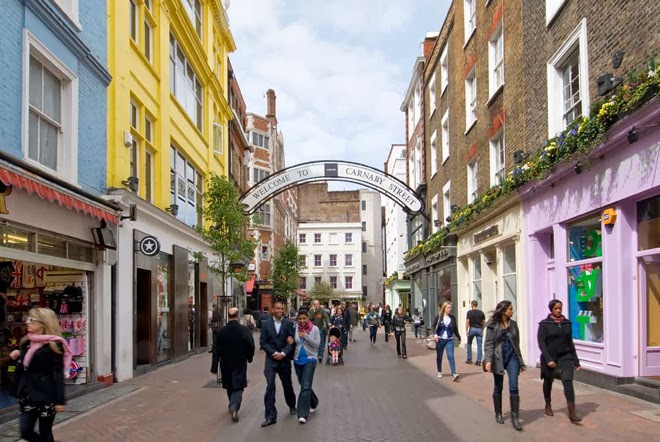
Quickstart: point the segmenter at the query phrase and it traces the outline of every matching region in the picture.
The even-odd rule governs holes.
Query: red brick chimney
[[[266,118],[270,120],[275,125],[277,125],[276,108],[276,97],[274,89],[268,89],[266,93],[267,99],[267,107]]]
[[[434,46],[439,36],[439,32],[427,32],[423,44],[423,54],[426,61],[428,61]]]

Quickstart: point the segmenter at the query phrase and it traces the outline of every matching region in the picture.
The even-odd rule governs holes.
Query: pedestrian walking
[[[265,409],[265,419],[261,426],[265,427],[275,424],[277,420],[276,397],[276,374],[280,379],[284,392],[285,400],[290,409],[290,414],[294,416],[297,412],[296,407],[296,398],[292,383],[291,372],[291,361],[294,349],[294,329],[290,321],[284,317],[284,305],[280,302],[276,302],[272,308],[272,316],[262,323],[262,327],[260,339],[260,348],[266,353],[264,374],[266,378],[267,387],[264,399]]]
[[[372,307],[369,313],[365,316],[365,321],[369,327],[370,335],[370,340],[371,346],[374,346],[376,342],[377,331],[380,324],[380,318],[375,307]]]
[[[392,323],[394,330],[397,346],[397,353],[399,358],[407,359],[406,342],[406,322],[410,322],[410,317],[404,313],[403,307],[399,307],[393,318],[393,323]]]
[[[240,323],[245,326],[253,333],[256,329],[256,322],[249,308],[247,308],[243,311],[243,315],[241,319]]]
[[[246,326],[239,323],[239,312],[238,308],[233,307],[228,310],[228,321],[226,326],[216,332],[214,348],[210,372],[217,376],[219,364],[222,381],[222,386],[226,391],[229,402],[228,408],[233,422],[239,422],[238,413],[241,407],[243,391],[247,386],[247,365],[253,361],[255,346],[252,331]]]
[[[357,303],[353,303],[349,309],[350,321],[349,340],[356,343],[356,339],[354,337],[354,329],[358,326],[359,320],[359,315],[357,307]]]
[[[453,304],[449,301],[445,301],[440,308],[439,313],[435,318],[433,322],[433,327],[434,333],[433,338],[436,344],[436,351],[437,377],[442,379],[442,364],[443,354],[446,350],[453,381],[456,381],[460,375],[456,371],[454,352],[454,336],[458,339],[459,346],[461,341],[461,337],[458,330],[456,318],[451,313]]]
[[[538,344],[541,351],[541,377],[543,381],[543,390],[545,401],[545,414],[549,416],[554,415],[551,405],[551,395],[554,378],[561,379],[568,408],[569,419],[575,423],[579,422],[583,419],[576,414],[575,395],[573,384],[574,370],[580,370],[580,363],[572,337],[572,323],[562,314],[563,304],[558,300],[552,300],[549,304],[550,315],[539,323],[538,336]]]
[[[421,330],[420,330],[424,323],[423,318],[419,311],[419,309],[415,309],[413,315],[413,322],[415,338],[418,339],[416,338],[422,339],[422,335]]]
[[[471,310],[468,311],[466,317],[467,350],[467,357],[466,364],[472,364],[472,344],[474,339],[476,338],[477,344],[476,365],[481,366],[482,353],[483,328],[485,324],[485,314],[478,307],[478,302],[474,299],[471,303]]]
[[[519,431],[523,429],[519,420],[519,411],[520,401],[518,385],[519,373],[526,369],[519,346],[519,331],[516,321],[511,319],[514,312],[512,302],[504,300],[498,303],[494,312],[486,325],[487,331],[484,360],[484,371],[493,373],[494,383],[493,401],[497,423],[504,424],[502,413],[502,395],[505,370],[507,374],[509,386],[512,426]]]
[[[319,362],[322,362],[324,354],[324,350],[326,343],[327,335],[330,324],[330,318],[325,309],[321,305],[319,300],[315,299],[312,303],[312,307],[307,314],[310,319],[319,330],[320,334],[320,343],[317,356]]]
[[[26,321],[27,335],[20,341],[19,350],[15,350],[10,353],[10,358],[18,361],[11,393],[17,398],[20,409],[19,425],[21,438],[28,441],[54,441],[52,429],[56,414],[65,412],[64,378],[71,366],[72,354],[67,343],[62,337],[58,318],[54,311],[47,308],[38,307],[29,310]],[[38,421],[39,433],[35,432],[35,425]]]
[[[383,325],[385,333],[385,342],[389,342],[389,337],[391,333],[392,317],[392,313],[389,305],[386,305],[383,309],[381,315],[381,321]]]
[[[301,387],[297,403],[297,414],[299,423],[305,424],[309,418],[310,412],[314,412],[318,405],[318,398],[313,390],[313,381],[317,360],[316,356],[320,342],[320,333],[318,327],[314,326],[313,322],[309,320],[308,312],[304,309],[298,310],[297,323],[297,331],[295,338],[294,368]]]

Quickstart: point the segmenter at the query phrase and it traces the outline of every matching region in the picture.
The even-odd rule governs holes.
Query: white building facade
[[[361,223],[301,223],[298,227],[298,237],[299,259],[304,268],[301,274],[301,289],[310,292],[316,284],[323,282],[330,284],[334,290],[334,298],[330,301],[347,300],[360,300],[362,296],[363,279],[362,228]]]
[[[362,263],[361,267],[362,277],[362,296],[364,301],[376,303],[383,302],[383,284],[385,280],[384,271],[382,229],[382,221],[381,194],[375,191],[364,189],[360,189],[360,210],[362,246]]]

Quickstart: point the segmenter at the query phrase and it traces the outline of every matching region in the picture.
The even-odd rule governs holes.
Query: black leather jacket
[[[48,404],[65,405],[63,358],[62,354],[57,354],[51,349],[49,343],[38,349],[33,355],[29,367],[24,367],[21,362],[19,369],[22,370],[19,380],[19,386],[18,391],[26,395],[29,400],[33,402],[40,402]],[[22,361],[30,343],[25,343],[21,348],[21,352],[20,361]]]
[[[410,322],[411,320],[409,316],[405,315],[406,314],[402,315],[395,314],[392,321],[392,324],[396,332],[405,332],[406,330],[406,322]]]

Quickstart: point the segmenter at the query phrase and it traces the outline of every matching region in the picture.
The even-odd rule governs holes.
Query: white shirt
[[[449,326],[451,322],[451,318],[449,316],[445,315],[443,318],[443,322],[446,327],[450,327]],[[449,339],[447,330],[445,330],[440,337],[442,339]]]
[[[275,319],[274,318],[274,322],[276,333],[279,334],[280,332],[282,322],[280,319],[279,321]]]

